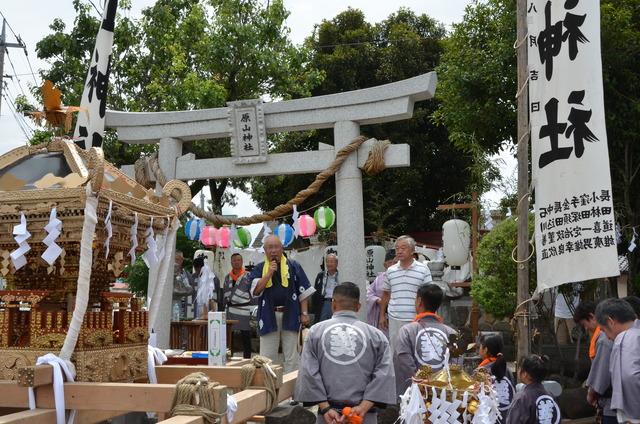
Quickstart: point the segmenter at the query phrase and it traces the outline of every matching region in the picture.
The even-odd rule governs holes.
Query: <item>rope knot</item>
[[[226,414],[226,403],[223,405],[216,405],[214,393],[213,389],[219,385],[219,383],[210,381],[208,377],[202,372],[190,374],[180,380],[176,384],[176,390],[173,401],[170,416],[202,416],[206,424],[213,424]],[[225,410],[221,413],[213,412],[217,410]]]
[[[252,358],[251,363],[242,366],[241,371],[241,378],[242,390],[249,389],[256,389],[265,390],[268,394],[267,409],[267,413],[271,411],[277,402],[277,391],[276,384],[277,376],[270,366],[271,359],[259,355],[257,355]],[[251,385],[257,369],[262,369],[263,371],[265,386],[253,386]]]

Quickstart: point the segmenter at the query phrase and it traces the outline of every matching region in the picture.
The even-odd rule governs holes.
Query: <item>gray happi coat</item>
[[[435,371],[442,369],[445,361],[445,354],[449,340],[449,336],[458,333],[453,329],[432,316],[427,316],[416,322],[409,323],[401,327],[394,350],[394,363],[396,379],[396,390],[398,395],[402,395],[411,384],[411,378],[422,365],[429,365]]]
[[[515,394],[516,381],[512,373],[507,368],[505,375],[501,380],[497,380],[495,376],[493,376],[494,382],[494,388],[496,392],[498,403],[498,408],[501,414],[501,416],[496,423],[500,424],[505,422],[509,410],[513,401]],[[492,369],[495,362],[490,363],[482,366],[482,368],[486,369],[493,375]]]
[[[230,274],[226,275],[223,287],[224,302],[228,312],[227,319],[237,320],[238,322],[233,325],[234,330],[250,330],[250,316],[252,305],[256,305],[257,301],[252,299],[250,294],[251,282],[248,277],[249,273],[245,273],[235,284]]]
[[[351,311],[338,311],[328,320],[312,325],[304,345],[300,362],[300,367],[295,389],[295,400],[309,404],[315,404],[326,401],[333,405],[342,405],[355,406],[363,400],[368,400],[380,406],[396,403],[393,369],[388,340],[380,330],[358,320],[356,313]],[[374,414],[366,414],[365,424],[375,423],[376,419]]]
[[[612,391],[611,408],[617,412],[622,412],[627,419],[640,420],[640,320],[635,320],[632,327],[617,336],[613,344],[610,360],[611,381]]]
[[[609,369],[611,352],[613,344],[608,338],[604,332],[601,332],[596,342],[596,354],[592,362],[586,385],[596,392],[599,396],[599,405],[603,410],[604,416],[614,416],[617,414],[611,408],[611,375]]]
[[[561,420],[561,413],[559,407],[551,395],[546,390],[541,383],[531,383],[520,392],[515,395],[507,417],[506,424],[559,424]]]

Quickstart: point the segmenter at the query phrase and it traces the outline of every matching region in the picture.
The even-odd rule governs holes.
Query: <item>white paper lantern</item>
[[[446,221],[443,225],[443,250],[446,263],[452,266],[462,266],[468,261],[469,255],[471,230],[469,224],[464,221],[456,219]]]

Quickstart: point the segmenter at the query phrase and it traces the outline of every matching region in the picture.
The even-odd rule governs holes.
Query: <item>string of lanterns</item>
[[[252,237],[248,229],[241,227],[236,228],[236,226],[216,228],[213,226],[207,226],[204,220],[198,218],[192,219],[187,221],[184,227],[185,234],[189,240],[196,241],[200,241],[204,246],[209,247],[216,246],[222,248],[227,248],[232,245],[237,248],[246,248],[251,245]],[[313,236],[319,228],[323,230],[330,229],[335,223],[335,213],[330,207],[322,206],[315,211],[313,217],[307,214],[300,215],[294,214],[293,219],[293,226],[283,222],[275,229],[274,234],[278,236],[284,247],[289,246],[297,236],[308,237]]]

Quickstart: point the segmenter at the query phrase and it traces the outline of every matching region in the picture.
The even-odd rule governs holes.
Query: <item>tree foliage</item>
[[[506,0],[488,0],[483,2],[478,1],[469,6],[461,23],[454,26],[453,32],[445,42],[445,51],[438,69],[440,80],[438,97],[441,101],[437,119],[447,127],[455,144],[463,149],[480,150],[486,153],[495,153],[503,146],[514,147],[517,138],[515,94],[517,90],[516,53],[513,47],[516,37],[515,2]],[[640,145],[637,141],[640,133],[640,53],[640,11],[637,0],[602,0],[600,4],[601,12],[601,37],[606,123],[616,218],[630,239],[631,227],[640,225],[640,197],[634,194],[640,190]],[[640,257],[636,254],[630,262],[633,270],[638,270]]]
[[[479,275],[475,277],[472,284],[471,295],[485,311],[500,319],[511,316],[516,308],[517,282],[517,267],[512,258],[512,254],[517,244],[517,222],[515,218],[508,218],[497,225],[487,234],[483,237],[478,246],[477,255],[479,270]],[[536,276],[535,255],[529,260],[530,278],[530,290],[534,290],[536,286]],[[534,223],[533,214],[529,216],[529,231],[533,233]]]
[[[506,0],[489,0],[485,2],[476,2],[467,8],[463,21],[454,25],[454,30],[444,43],[444,53],[437,69],[439,77],[438,97],[441,101],[437,117],[438,121],[444,123],[456,145],[465,150],[478,148],[489,154],[497,153],[504,142],[514,143],[517,137],[516,124],[516,84],[517,68],[515,51],[512,46],[516,36],[515,2]]]
[[[411,148],[411,167],[385,170],[378,176],[364,178],[365,233],[384,232],[393,234],[439,228],[445,216],[434,212],[437,205],[460,193],[466,192],[473,181],[469,171],[474,163],[474,158],[453,146],[443,125],[433,123],[432,114],[437,108],[437,101],[429,100],[415,104],[413,119],[405,121],[362,127],[362,134],[382,140],[388,139],[395,143],[408,143]],[[313,35],[305,43],[312,53],[311,65],[325,74],[325,80],[312,91],[312,95],[324,95],[376,86],[412,77],[434,70],[439,62],[442,51],[442,41],[446,34],[444,27],[426,15],[418,15],[407,9],[401,9],[378,24],[369,23],[360,10],[349,9],[317,25]],[[261,208],[267,210],[289,199],[313,180],[313,175],[256,178],[253,184],[252,196]],[[333,144],[332,131],[312,131],[305,133],[289,134],[273,139],[274,151],[315,150],[318,142]],[[307,207],[331,197],[335,189],[332,182],[328,182],[319,194],[305,203]]]
[[[289,31],[285,24],[288,13],[281,0],[276,0],[265,3],[258,0],[158,0],[153,6],[144,9],[139,20],[118,16],[116,27],[108,104],[108,108],[132,111],[158,111],[200,109],[224,106],[229,101],[266,95],[276,98],[287,98],[309,95],[309,90],[321,79],[321,74],[308,65],[308,50],[293,45],[288,37]],[[65,104],[78,104],[99,23],[89,4],[81,0],[73,0],[77,15],[69,32],[62,20],[56,18],[50,27],[53,32],[37,44],[38,57],[47,60],[52,67],[40,73],[63,89]],[[104,143],[106,158],[117,165],[134,162],[143,151],[147,153],[155,147],[125,146],[112,135]],[[184,153],[194,153],[198,159],[229,155],[229,144],[224,140],[199,140],[185,143]],[[228,180],[193,182],[191,191],[195,194],[207,183],[211,191],[214,210],[220,211],[222,203],[234,201],[227,188],[232,182]],[[125,9],[130,6],[128,1],[120,6]],[[237,181],[235,186],[243,186],[243,181]]]

